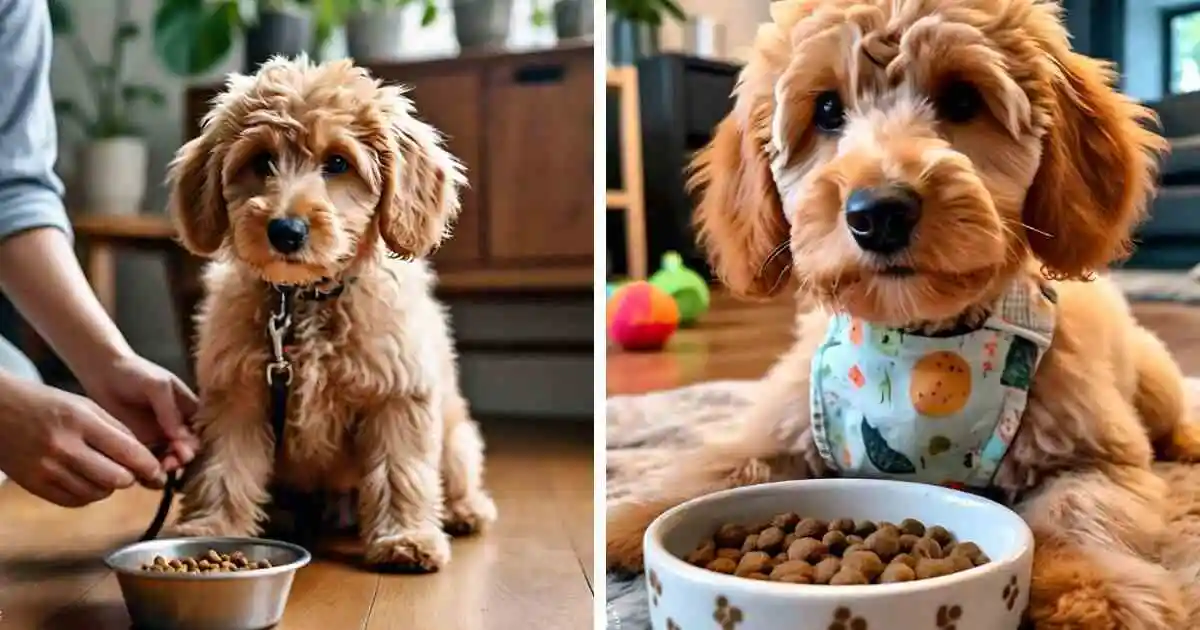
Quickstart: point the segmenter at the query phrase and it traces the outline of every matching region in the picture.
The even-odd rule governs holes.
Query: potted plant
[[[666,15],[678,21],[686,20],[686,16],[675,0],[609,0],[608,9],[610,16],[610,36],[609,41],[610,61],[616,65],[629,65],[644,57],[656,54],[659,49],[659,30]]]
[[[420,2],[422,9],[421,26],[427,26],[434,22],[438,14],[438,8],[435,0],[342,0],[337,7],[345,10],[345,14],[335,16],[336,21],[344,18],[347,50],[351,57],[360,62],[395,61],[403,56],[401,36],[406,10],[410,5]]]
[[[130,17],[130,0],[117,0],[115,17],[110,38],[111,45],[108,59],[98,59],[89,49],[75,28],[75,20],[65,0],[48,0],[53,33],[64,40],[86,83],[87,93],[85,100],[59,99],[54,104],[59,120],[75,124],[87,140],[80,148],[78,170],[81,199],[86,211],[107,214],[130,214],[139,212],[145,197],[148,164],[147,147],[137,122],[143,118],[143,107],[162,107],[166,99],[160,90],[151,85],[127,81],[125,67],[128,44],[140,35],[141,29]]]
[[[154,48],[161,62],[172,73],[187,77],[203,74],[213,70],[230,52],[235,36],[244,36],[245,52],[244,71],[253,72],[263,62],[275,55],[293,56],[314,52],[318,43],[328,36],[336,24],[330,22],[341,13],[337,9],[345,0],[159,0],[154,20]]]
[[[553,7],[554,22],[556,34],[559,40],[577,38],[593,34],[593,0],[555,0]]]
[[[506,45],[509,35],[513,0],[452,0],[452,6],[455,22],[455,34],[461,50],[500,47]]]

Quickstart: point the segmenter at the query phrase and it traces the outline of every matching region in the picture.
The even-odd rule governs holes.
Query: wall
[[[552,414],[564,410],[591,415],[591,363],[559,359],[556,363],[518,355],[465,358],[463,368],[468,395],[495,413],[526,414]],[[118,261],[118,306],[115,318],[138,352],[178,372],[185,365],[167,292],[165,269],[154,256],[125,252]],[[140,119],[149,135],[150,165],[147,212],[162,212],[166,197],[162,183],[166,164],[183,140],[183,93],[189,82],[164,72],[154,55],[149,30],[157,0],[130,0],[133,17],[143,28],[144,36],[130,45],[127,76],[158,86],[167,94],[167,104],[163,109],[141,113]],[[427,28],[420,28],[418,7],[413,7],[402,39],[415,57],[446,55],[458,52],[448,0],[438,0],[444,6],[436,23]],[[76,23],[86,44],[97,58],[107,59],[114,3],[95,0],[68,0],[78,17]],[[89,101],[80,69],[65,41],[57,41],[51,83],[56,97]],[[514,47],[537,46],[554,42],[553,32],[547,28],[534,28],[529,18],[532,10],[531,0],[514,0],[511,43]],[[477,308],[471,305],[454,305],[455,319],[489,335],[503,335],[503,310]],[[581,319],[578,305],[546,305],[530,316],[547,328],[571,327],[577,320],[586,321],[586,333],[590,339],[591,319],[589,301],[586,315]],[[68,184],[68,197],[75,168],[75,151],[81,139],[78,131],[64,122],[60,123],[60,171]],[[210,75],[193,79],[196,83],[218,83],[225,73],[241,68],[240,46]],[[505,370],[514,367],[527,369],[543,389],[532,392],[529,383],[516,384],[502,377]],[[325,54],[336,56],[345,48],[337,37]],[[580,374],[586,374],[586,383],[580,383]]]
[[[770,21],[769,8],[770,0],[681,0],[680,5],[688,15],[700,15],[713,19],[724,26],[726,56],[732,59],[743,60],[747,58],[746,52],[752,43],[759,24]],[[669,21],[664,27],[662,33],[662,45],[665,50],[676,50],[682,47],[683,38],[681,25]]]
[[[1160,99],[1163,95],[1162,82],[1163,65],[1162,50],[1164,46],[1161,17],[1161,10],[1183,5],[1193,4],[1196,0],[1128,0],[1126,5],[1125,58],[1122,65],[1125,92],[1137,98],[1149,101]]]

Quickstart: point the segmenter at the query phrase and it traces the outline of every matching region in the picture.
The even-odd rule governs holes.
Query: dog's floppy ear
[[[1049,112],[1040,168],[1029,191],[1023,211],[1023,221],[1033,229],[1026,231],[1032,250],[1051,275],[1062,278],[1083,278],[1128,254],[1132,232],[1144,215],[1155,191],[1158,155],[1168,147],[1164,139],[1143,125],[1156,122],[1154,113],[1113,89],[1115,74],[1110,64],[1071,51],[1064,30],[1056,21],[1042,43],[1054,61],[1049,66],[1050,83],[1045,103]]]
[[[220,248],[229,229],[229,221],[224,199],[221,175],[223,158],[218,154],[215,133],[210,124],[200,136],[188,142],[178,150],[168,168],[167,181],[169,190],[168,207],[183,244],[193,254],[203,257],[210,256]]]
[[[427,256],[448,236],[460,209],[459,189],[466,181],[461,164],[442,146],[442,139],[437,130],[413,116],[411,103],[397,87],[382,88],[385,106],[389,113],[378,161],[382,180],[381,195],[376,214],[380,234],[389,250],[402,257],[417,258]]]
[[[783,276],[791,262],[790,251],[775,251],[787,241],[788,229],[760,131],[748,128],[750,120],[738,107],[717,126],[713,139],[693,160],[689,187],[699,192],[701,197],[695,215],[695,223],[700,241],[721,280],[736,294],[746,297],[767,297],[786,285]]]

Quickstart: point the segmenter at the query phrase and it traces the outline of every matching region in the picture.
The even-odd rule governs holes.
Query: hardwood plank
[[[489,451],[487,480],[502,513],[495,528],[482,536],[454,541],[452,562],[441,573],[417,576],[382,575],[360,568],[354,541],[330,541],[328,547],[337,554],[317,553],[318,559],[298,573],[281,630],[460,628],[464,630],[521,628],[567,630],[590,628],[592,616],[592,453],[591,434],[558,423],[484,422]],[[159,494],[142,489],[120,492],[107,500],[75,511],[48,505],[11,483],[0,487],[0,630],[128,630],[129,623],[116,579],[101,564],[104,553],[136,537],[152,518]]]

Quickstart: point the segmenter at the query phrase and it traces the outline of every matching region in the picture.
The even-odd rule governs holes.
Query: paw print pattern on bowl
[[[722,630],[736,630],[738,625],[744,620],[743,614],[740,608],[731,605],[728,599],[724,596],[718,596],[716,600],[716,606],[713,617]]]
[[[651,602],[653,606],[657,607],[658,603],[663,591],[662,583],[656,572],[653,570],[649,570],[648,581],[650,588]]]
[[[865,619],[854,615],[852,611],[846,607],[840,607],[834,611],[834,618],[828,627],[828,630],[868,630],[868,625]]]
[[[957,630],[957,623],[961,620],[963,612],[962,607],[957,605],[947,606],[944,605],[939,607],[936,617],[936,626],[938,630]]]
[[[1013,576],[1005,587],[1002,594],[1002,598],[1005,602],[1008,610],[1013,610],[1016,604],[1020,594],[1020,590],[1017,577]]]

